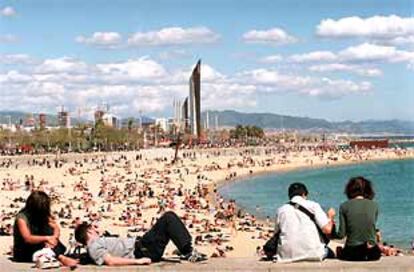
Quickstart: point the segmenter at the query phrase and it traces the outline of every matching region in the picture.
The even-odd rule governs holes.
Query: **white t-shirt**
[[[278,260],[285,262],[291,262],[305,260],[321,261],[325,254],[325,245],[321,240],[320,236],[314,222],[306,214],[289,204],[286,204],[278,209],[276,219],[276,232],[281,230],[277,253]],[[320,228],[322,228],[330,222],[326,214],[318,203],[308,200],[307,200],[300,196],[296,196],[291,199],[291,201],[302,206],[315,215],[315,219]]]

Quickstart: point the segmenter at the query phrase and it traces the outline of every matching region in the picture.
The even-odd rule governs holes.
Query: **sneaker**
[[[44,255],[40,255],[36,263],[36,267],[40,269],[47,269],[58,268],[60,267],[60,263],[59,262],[56,258]]]
[[[183,260],[186,260],[190,262],[199,262],[206,261],[208,259],[206,255],[202,253],[201,253],[194,249],[192,252],[186,255],[184,255],[180,258]]]
[[[271,262],[276,262],[278,261],[276,256],[270,256],[272,257],[266,256],[262,256],[260,259],[260,261]]]

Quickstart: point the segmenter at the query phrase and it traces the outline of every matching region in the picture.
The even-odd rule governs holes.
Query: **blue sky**
[[[15,110],[54,112],[59,105],[65,105],[74,113],[80,107],[85,114],[101,103],[110,103],[112,111],[121,116],[137,115],[139,111],[155,116],[171,116],[173,99],[182,99],[188,94],[188,79],[191,68],[198,58],[202,58],[202,109],[233,109],[249,112],[270,112],[335,120],[398,119],[414,120],[414,36],[413,1],[225,1],[79,1],[11,0],[0,2],[0,92],[2,96],[0,110]]]

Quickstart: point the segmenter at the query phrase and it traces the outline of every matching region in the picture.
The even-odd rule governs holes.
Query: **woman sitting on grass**
[[[34,253],[44,248],[49,248],[53,251],[56,258],[62,265],[72,267],[77,265],[78,261],[63,255],[67,248],[59,241],[60,229],[58,225],[51,215],[51,202],[50,198],[45,192],[39,191],[33,191],[27,199],[25,206],[16,216],[13,233],[14,238],[13,255],[14,262],[32,262]]]
[[[340,219],[339,229],[336,236],[340,238],[346,237],[345,248],[337,247],[337,258],[349,261],[370,261],[379,260],[381,256],[381,250],[376,242],[376,223],[378,216],[378,204],[373,201],[375,194],[370,181],[362,177],[356,177],[350,179],[345,188],[345,193],[349,200],[341,204],[339,211],[339,221]]]

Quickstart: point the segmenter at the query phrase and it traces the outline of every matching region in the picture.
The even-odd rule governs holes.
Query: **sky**
[[[414,120],[414,0],[365,1],[361,0],[266,1],[262,0],[154,0],[150,1],[58,0],[0,0],[0,110],[55,113],[61,105],[74,114],[89,116],[98,105],[108,104],[112,112],[121,117],[137,116],[141,113],[157,117],[173,115],[173,100],[183,100],[188,94],[190,73],[198,58],[202,60],[201,74],[202,110],[236,110],[244,112],[265,112],[327,119],[333,121],[347,120],[390,119]]]

